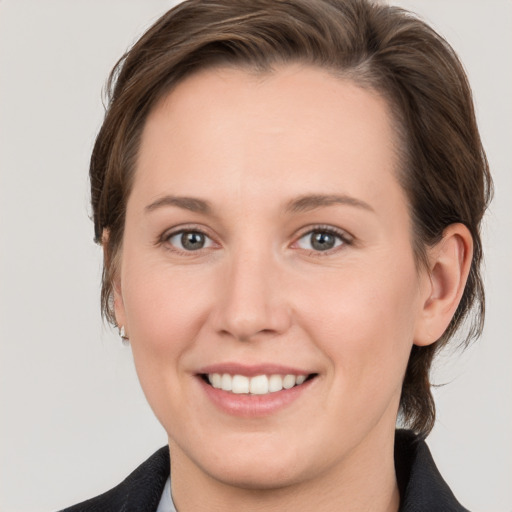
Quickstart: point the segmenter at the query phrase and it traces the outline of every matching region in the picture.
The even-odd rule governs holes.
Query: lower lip
[[[267,416],[287,407],[309,390],[316,377],[292,388],[263,395],[245,394],[236,394],[218,389],[208,384],[200,377],[197,378],[209,399],[222,411],[231,415],[249,418]]]

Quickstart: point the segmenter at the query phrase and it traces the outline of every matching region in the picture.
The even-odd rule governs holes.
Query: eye
[[[178,250],[190,252],[207,248],[213,246],[213,241],[205,234],[200,231],[190,230],[183,230],[167,236],[167,242]]]
[[[350,243],[342,233],[339,233],[331,229],[318,228],[310,231],[297,240],[297,245],[299,248],[311,251],[324,252],[340,246],[346,243]]]

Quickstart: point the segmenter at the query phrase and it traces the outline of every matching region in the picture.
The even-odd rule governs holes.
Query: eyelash
[[[325,251],[308,249],[304,249],[310,256],[321,257],[329,255],[345,246],[349,246],[353,244],[353,238],[344,231],[331,226],[321,225],[318,225],[306,228],[293,242],[292,247],[298,243],[302,239],[315,233],[321,233],[333,236],[342,243]],[[200,253],[205,249],[209,249],[210,247],[201,248],[196,250],[187,250],[181,249],[170,243],[171,238],[188,233],[200,234],[210,241],[211,244],[216,244],[212,237],[207,234],[205,230],[195,226],[191,226],[178,229],[175,231],[166,231],[159,239],[157,243],[165,246],[166,249],[175,253],[189,256],[195,253]]]
[[[205,230],[195,226],[190,226],[186,227],[183,227],[177,230],[166,231],[159,239],[157,243],[163,245],[165,249],[179,254],[188,256],[201,253],[203,249],[208,249],[209,247],[197,249],[198,250],[187,250],[181,249],[172,244],[171,244],[170,240],[174,237],[188,233],[199,234],[203,236],[213,244],[215,244],[215,242],[211,236],[209,236]]]
[[[315,233],[319,233],[331,235],[338,239],[342,243],[332,248],[324,251],[303,249],[311,256],[318,257],[328,256],[341,249],[345,246],[349,246],[354,243],[354,239],[346,232],[340,229],[325,225],[317,225],[315,226],[309,227],[296,238],[294,245],[298,243],[302,239],[308,236],[312,236]]]

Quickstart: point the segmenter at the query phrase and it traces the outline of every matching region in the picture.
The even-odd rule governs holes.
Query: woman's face
[[[275,487],[310,480],[353,464],[363,464],[365,456],[377,457],[383,446],[389,456],[404,372],[411,349],[421,325],[422,309],[429,292],[429,278],[416,269],[411,242],[411,224],[406,197],[398,182],[395,136],[384,99],[316,68],[294,65],[264,75],[224,68],[200,72],[185,80],[152,111],[143,132],[133,188],[127,206],[125,231],[115,297],[116,316],[130,338],[138,375],[150,405],[168,433],[174,463],[192,473],[232,484],[258,488]]]

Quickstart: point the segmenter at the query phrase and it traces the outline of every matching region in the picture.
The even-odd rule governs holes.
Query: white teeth
[[[210,374],[209,377],[210,382],[214,388],[220,389],[222,386],[222,377],[220,374],[216,373],[214,374]]]
[[[283,386],[285,389],[289,389],[293,387],[294,386],[296,382],[296,378],[295,375],[294,375],[288,374],[290,375],[286,375],[283,380]]]
[[[227,374],[223,374],[221,380],[221,389],[225,391],[231,391],[232,389],[232,379],[231,375]]]
[[[247,394],[264,395],[270,393],[281,391],[283,389],[290,389],[296,385],[300,385],[304,383],[307,377],[306,375],[295,375],[291,374],[283,375],[274,374],[269,376],[265,375],[260,375],[253,377],[249,377],[241,375],[235,375],[214,373],[207,376],[210,383],[214,388],[232,392],[236,394]]]
[[[269,381],[269,390],[270,392],[274,392],[281,391],[283,388],[283,379],[281,375],[271,375]]]
[[[269,381],[267,375],[259,375],[261,376],[252,377],[250,380],[250,394],[267,394],[269,391]]]
[[[306,376],[304,375],[300,375],[296,377],[296,385],[298,385],[303,384],[306,379]]]
[[[232,378],[232,392],[236,394],[245,394],[249,393],[249,378],[245,376],[241,375],[234,375]]]

